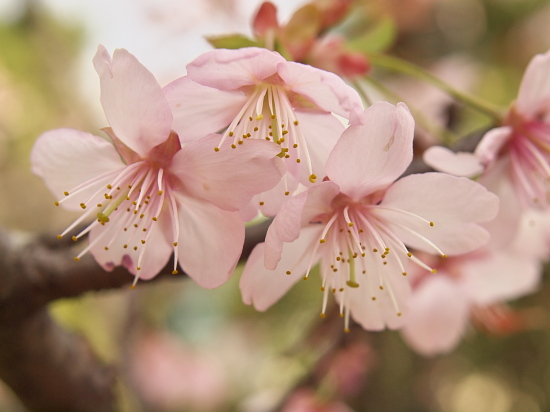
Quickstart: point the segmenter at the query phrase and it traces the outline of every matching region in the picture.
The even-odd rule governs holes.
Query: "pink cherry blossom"
[[[550,250],[550,214],[532,211],[524,215],[518,236],[513,243],[501,248],[495,248],[493,244],[471,253],[446,259],[433,257],[430,264],[437,269],[437,275],[427,274],[416,269],[411,270],[413,292],[408,304],[409,309],[402,333],[405,340],[415,351],[427,356],[449,352],[457,346],[467,330],[472,315],[492,306],[534,292],[538,287],[542,273],[541,260],[546,258]]]
[[[107,271],[121,264],[138,278],[149,279],[156,275],[167,263],[173,252],[175,274],[178,262],[185,272],[203,287],[215,287],[225,282],[232,272],[239,258],[244,238],[243,221],[239,210],[246,205],[252,196],[276,185],[284,168],[276,154],[280,151],[265,142],[256,141],[237,152],[223,146],[218,154],[211,149],[219,142],[219,135],[211,135],[183,147],[177,135],[172,129],[172,113],[161,88],[150,72],[125,50],[116,50],[112,58],[101,45],[93,61],[100,78],[102,106],[111,127],[105,129],[113,144],[104,139],[78,130],[59,129],[46,132],[38,138],[31,156],[33,172],[42,178],[54,195],[60,199],[56,204],[71,210],[84,210],[83,214],[61,234],[60,239],[89,218],[96,219],[72,239],[76,240],[89,233],[89,245],[76,256],[77,260],[89,251]]]
[[[548,182],[550,178],[550,112],[548,103],[550,102],[550,81],[547,74],[550,69],[550,52],[535,56],[528,66],[521,83],[517,99],[510,109],[502,127],[495,128],[486,133],[476,149],[474,154],[485,170],[479,181],[498,195],[501,189],[508,191],[507,186],[512,186],[515,196],[520,201],[516,205],[516,215],[522,207],[547,208],[550,204],[549,189]]]
[[[480,185],[467,179],[439,173],[411,175],[397,181],[411,162],[414,121],[406,106],[401,103],[396,106],[383,102],[377,102],[365,111],[357,124],[350,126],[342,135],[329,157],[326,168],[330,180],[315,185],[285,202],[268,231],[265,244],[257,246],[247,262],[241,281],[244,303],[253,304],[259,310],[265,310],[274,303],[303,275],[307,278],[313,265],[319,261],[324,297],[321,313],[325,313],[329,292],[335,295],[348,328],[350,315],[367,330],[379,330],[385,327],[396,328],[402,325],[402,312],[410,290],[405,274],[409,261],[431,272],[432,268],[414,255],[408,247],[442,256],[458,254],[473,250],[487,242],[489,234],[476,223],[491,219],[497,213],[498,199]]]
[[[192,140],[206,134],[226,128],[219,143],[220,147],[226,141],[230,141],[233,148],[244,145],[247,140],[259,139],[277,143],[281,156],[285,158],[290,173],[301,183],[308,184],[325,175],[324,166],[331,149],[344,129],[342,124],[333,114],[337,114],[347,119],[362,111],[362,103],[357,93],[336,75],[307,65],[287,61],[278,53],[259,48],[244,48],[236,50],[217,49],[201,55],[187,66],[188,75],[165,87],[165,92],[175,117],[173,129],[186,140]],[[192,113],[185,109],[190,105],[196,108]]]

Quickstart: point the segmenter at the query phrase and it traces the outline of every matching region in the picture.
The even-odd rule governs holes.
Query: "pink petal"
[[[550,52],[546,52],[548,53],[536,55],[529,64],[524,74],[520,87],[516,104],[518,112],[527,117],[533,119],[542,113],[547,114],[550,101],[550,79],[548,75],[550,68]]]
[[[131,273],[144,280],[150,279],[157,275],[167,264],[172,253],[173,248],[166,236],[167,229],[170,225],[169,215],[165,214],[161,215],[157,224],[153,225],[148,232],[146,245],[141,244],[141,239],[145,237],[138,233],[132,234],[123,230],[119,223],[125,216],[115,216],[116,212],[111,215],[111,221],[103,226],[98,225],[90,233],[89,243],[93,243],[101,236],[100,240],[90,251],[98,263],[106,270],[111,270],[116,266],[122,265]],[[141,261],[138,260],[143,249],[144,251]],[[138,261],[141,269],[137,271]],[[122,247],[127,244],[127,248]],[[135,245],[138,249],[134,250]]]
[[[451,255],[469,252],[487,243],[489,237],[488,232],[475,223],[489,220],[496,215],[498,208],[498,198],[477,183],[465,178],[456,177],[441,173],[425,173],[405,177],[393,184],[387,191],[380,205],[374,212],[377,216],[384,219],[404,243],[414,248],[431,253],[438,253],[436,249],[421,238],[412,234],[411,230],[428,239],[440,248],[444,254]],[[402,210],[418,216],[414,217],[405,213],[399,213],[394,210]]]
[[[417,288],[409,302],[409,308],[406,324],[402,330],[402,334],[407,343],[416,351],[422,355],[429,356],[448,352],[457,346],[465,331],[469,317],[469,302],[465,294],[457,284],[446,277],[439,274],[427,279]]]
[[[508,126],[495,128],[486,133],[476,148],[475,153],[481,163],[486,167],[493,163],[504,145],[512,136],[512,128]]]
[[[222,210],[211,204],[191,197],[178,195],[179,211],[179,224],[180,234],[178,242],[178,260],[183,270],[199,285],[206,288],[215,288],[226,282],[233,272],[238,262],[244,242],[244,223],[239,212],[230,212]]]
[[[400,176],[412,161],[412,142],[414,131],[414,121],[406,106],[400,102],[397,107],[385,102],[377,102],[364,111],[360,125],[352,125],[343,133],[329,157],[326,167],[327,174],[340,188],[342,192],[357,200],[375,191],[386,187]]]
[[[219,49],[210,51],[203,54],[187,65],[187,75],[194,81],[200,84],[222,90],[236,90],[244,86],[253,85],[262,82],[263,80],[277,72],[277,64],[286,60],[277,53],[261,48],[250,47],[246,48],[231,50],[227,49]]]
[[[478,157],[471,153],[465,152],[454,152],[447,148],[440,146],[432,146],[424,152],[423,159],[426,164],[438,171],[450,174],[455,176],[472,177],[480,175],[483,171],[483,167],[478,158]]]
[[[277,214],[283,203],[298,190],[299,184],[297,180],[293,178],[291,174],[286,174],[274,188],[253,197],[254,206],[265,216],[273,217]],[[288,191],[290,195],[284,195]]]
[[[504,156],[499,159],[480,177],[479,182],[500,199],[498,214],[494,219],[484,223],[484,227],[488,230],[491,235],[490,246],[494,248],[501,248],[514,240],[518,232],[523,208],[517,196],[516,190],[510,175],[510,160],[509,156]]]
[[[152,148],[165,141],[170,133],[172,121],[172,115],[168,104],[158,83],[150,72],[132,55],[123,49],[115,50],[112,60],[104,46],[100,46],[93,60],[95,68],[100,78],[101,92],[101,102],[107,119],[114,132],[123,143],[143,157]]]
[[[317,181],[321,181],[326,176],[325,167],[329,155],[345,128],[341,122],[331,114],[325,113],[317,113],[294,111],[305,139],[311,160],[313,173],[317,176]],[[307,168],[303,163],[297,164],[294,159],[289,159],[288,165],[289,171],[303,184],[310,186],[311,184],[309,180],[310,174]]]
[[[330,211],[330,202],[338,193],[338,188],[333,182],[322,182],[297,195],[286,200],[281,207],[277,215],[270,226],[266,235],[266,240],[265,267],[271,270],[275,269],[281,257],[284,242],[292,242],[298,238],[301,234],[302,228],[308,225],[310,220],[316,216]],[[320,227],[319,231],[323,231],[321,225],[313,225]]]
[[[172,111],[174,117],[172,128],[179,136],[182,142],[192,141],[218,131],[229,125],[247,100],[247,96],[241,91],[226,91],[204,86],[194,82],[188,77],[183,77],[174,81],[163,88],[164,94]]]
[[[462,278],[461,282],[471,298],[479,305],[487,305],[520,297],[535,291],[540,283],[542,272],[541,262],[535,257],[516,253],[510,250],[503,250],[498,253],[489,253],[482,258],[466,260],[461,267]]]
[[[314,103],[319,108],[325,111],[335,113],[348,119],[351,112],[358,115],[362,111],[363,107],[361,99],[355,90],[349,86],[338,76],[333,73],[318,69],[308,65],[294,62],[286,62],[279,64],[278,73],[285,83],[291,90],[299,95],[304,96]]]
[[[209,201],[226,210],[237,210],[246,206],[252,197],[257,194],[268,190],[275,186],[280,180],[285,171],[283,160],[276,156],[280,151],[279,147],[271,142],[256,140],[249,140],[235,149],[229,148],[229,141],[217,153],[214,149],[221,139],[221,135],[211,135],[189,144],[181,149],[174,157],[171,172],[180,179],[184,186],[186,191],[196,197]]]
[[[347,301],[351,311],[351,317],[366,330],[377,331],[387,328],[392,329],[402,328],[406,318],[406,303],[410,297],[411,289],[408,280],[401,275],[402,271],[393,260],[381,270],[377,264],[369,259],[364,267],[361,263],[365,260],[357,260],[358,288],[346,288],[345,292]],[[384,290],[379,290],[380,278],[384,279]],[[343,297],[337,293],[335,297],[339,302]],[[366,274],[360,273],[366,268]]]
[[[294,267],[304,252],[311,247],[313,243],[319,235],[319,230],[313,227],[302,230],[298,239],[291,243],[288,243],[283,246],[281,258],[276,270],[272,270],[266,269],[264,265],[265,244],[262,243],[256,246],[248,259],[240,281],[240,286],[244,304],[253,304],[256,309],[263,312],[276,302],[296,283],[300,280],[307,268],[310,259],[303,259],[301,263]],[[291,275],[287,275],[286,271],[292,269]]]
[[[494,218],[498,210],[499,198],[479,184],[466,178],[452,176],[447,174],[435,172],[431,173],[415,174],[407,176],[397,181],[387,190],[381,203],[382,206],[389,206],[408,211],[418,215],[429,221],[435,222],[435,228],[440,224],[446,224],[464,222],[484,222]]]
[[[64,192],[69,191],[80,184],[107,173],[121,169],[125,167],[113,145],[101,138],[81,131],[70,129],[56,129],[42,134],[36,141],[31,154],[32,171],[44,180],[49,189],[58,200],[64,198]],[[86,199],[94,194],[98,190],[109,182],[99,180],[96,184],[91,186],[76,199],[68,199],[61,204],[68,209],[81,211],[80,205],[81,199]]]

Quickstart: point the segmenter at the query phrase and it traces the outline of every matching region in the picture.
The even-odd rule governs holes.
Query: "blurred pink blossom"
[[[202,353],[192,348],[188,347],[173,336],[167,333],[146,333],[138,339],[132,352],[130,370],[137,389],[146,402],[157,410],[175,410],[179,408],[190,408],[194,411],[215,411],[226,400],[228,393],[228,382],[225,381],[224,372],[218,363],[213,362],[206,353]]]

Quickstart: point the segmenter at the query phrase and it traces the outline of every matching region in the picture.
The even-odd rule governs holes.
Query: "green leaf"
[[[381,20],[372,26],[362,35],[348,41],[347,46],[352,50],[367,54],[375,53],[384,51],[390,48],[394,43],[397,33],[397,29],[395,23],[392,18],[386,17]]]
[[[248,47],[262,47],[258,42],[247,37],[241,34],[229,34],[231,35],[215,36],[209,36],[205,37],[209,44],[215,48],[238,49]]]

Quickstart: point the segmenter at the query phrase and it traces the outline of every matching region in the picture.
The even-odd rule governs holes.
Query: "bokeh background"
[[[166,280],[152,284],[141,282],[136,289],[90,294],[82,298],[54,302],[49,310],[68,329],[84,334],[104,361],[118,365],[120,372],[117,391],[121,411],[238,411],[251,412],[275,410],[299,411],[301,400],[313,395],[328,402],[318,411],[467,412],[550,412],[550,284],[545,278],[538,293],[494,310],[494,320],[473,321],[461,345],[453,353],[423,359],[407,347],[397,332],[368,333],[357,327],[345,335],[340,319],[320,319],[321,294],[313,280],[301,283],[267,313],[258,313],[241,303],[237,272],[230,282],[215,290],[204,290],[187,280]],[[67,0],[0,0],[0,225],[11,230],[55,235],[75,217],[53,206],[53,198],[38,179],[30,174],[29,153],[39,133],[56,127],[71,127],[97,134],[106,123],[99,105],[99,83],[91,62],[99,42],[111,51],[125,47],[153,72],[162,85],[185,74],[185,64],[210,47],[202,36],[238,32],[250,35],[250,22],[260,0],[101,0],[82,2]],[[533,55],[550,49],[550,2],[539,0],[355,0],[350,22],[391,20],[394,33],[387,51],[430,69],[450,83],[506,107],[515,97],[523,70]],[[449,125],[457,136],[474,134],[487,128],[487,118],[455,105],[431,87],[412,80],[383,74],[379,80],[423,114]],[[0,384],[0,411],[25,411],[7,386]],[[281,22],[305,1],[276,1]]]

